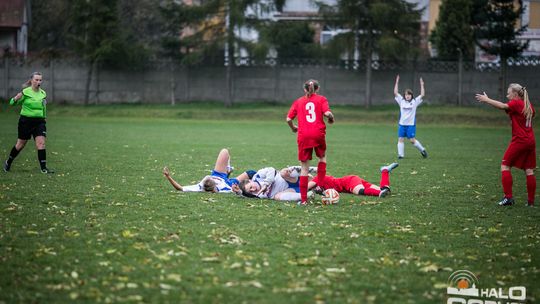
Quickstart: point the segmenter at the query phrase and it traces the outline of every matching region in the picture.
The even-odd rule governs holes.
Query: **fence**
[[[334,62],[311,60],[300,60],[278,61],[274,59],[258,61],[247,58],[237,58],[231,75],[232,81],[231,94],[234,102],[239,103],[259,101],[290,102],[302,94],[302,84],[306,79],[315,78],[321,82],[321,92],[334,104],[364,105],[366,85],[365,62],[344,60]],[[178,103],[208,100],[225,102],[229,93],[226,79],[227,67],[214,65],[184,66],[169,61],[157,61],[138,71],[114,70],[101,67],[93,73],[90,88],[90,104],[113,103]],[[426,102],[436,104],[471,104],[475,93],[485,91],[492,96],[498,96],[499,78],[497,65],[479,65],[469,62],[462,63],[433,61],[405,62],[393,62],[373,61],[372,66],[372,105],[393,103],[393,89],[396,73],[401,75],[400,89],[410,88],[418,93],[420,76],[426,83]],[[88,66],[83,62],[72,60],[57,60],[45,62],[36,60],[10,59],[5,58],[0,63],[0,97],[7,98],[13,96],[20,90],[21,85],[33,71],[41,71],[44,76],[43,88],[47,91],[49,101],[76,104],[83,104]],[[509,62],[507,81],[526,85],[533,100],[540,99],[540,77],[539,58]]]

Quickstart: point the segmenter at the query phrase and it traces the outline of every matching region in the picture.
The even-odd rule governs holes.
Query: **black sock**
[[[363,187],[361,190],[360,188],[358,195],[364,195],[365,191],[365,190]]]
[[[19,154],[20,150],[17,150],[15,146],[14,145],[7,160],[7,163],[10,165],[17,156]]]
[[[40,164],[41,170],[46,169],[46,149],[42,149],[37,151],[38,153],[38,159]]]

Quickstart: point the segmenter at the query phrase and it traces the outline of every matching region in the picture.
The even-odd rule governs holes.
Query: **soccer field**
[[[49,166],[57,171],[52,176],[39,173],[35,149],[31,141],[15,161],[9,173],[0,172],[0,303],[25,302],[59,302],[268,303],[446,303],[448,280],[453,271],[468,270],[475,274],[481,288],[501,288],[506,295],[512,286],[525,286],[528,304],[540,299],[540,208],[527,208],[524,172],[513,170],[516,206],[501,208],[494,204],[503,196],[500,184],[500,161],[510,137],[510,127],[504,113],[493,109],[424,107],[419,109],[417,137],[430,153],[425,160],[411,144],[406,143],[406,156],[390,175],[392,194],[384,199],[343,194],[337,206],[313,204],[301,208],[292,203],[240,198],[234,195],[183,193],[175,191],[160,172],[167,164],[180,184],[196,183],[213,168],[218,151],[228,147],[236,171],[297,165],[296,139],[284,121],[287,106],[248,106],[213,110],[187,105],[181,106],[51,107],[47,124],[47,149]],[[381,165],[396,161],[397,107],[368,110],[350,107],[336,107],[336,124],[327,128],[328,174],[336,176],[356,174],[378,185]],[[3,162],[17,138],[17,108],[0,111],[0,158]]]

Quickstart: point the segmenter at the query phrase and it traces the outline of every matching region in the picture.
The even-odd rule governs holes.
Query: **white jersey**
[[[281,175],[279,171],[272,167],[269,167],[258,170],[251,180],[257,183],[262,187],[267,185],[267,190],[259,195],[259,198],[266,198],[273,199],[276,194],[290,188],[289,184]]]
[[[203,188],[204,181],[208,178],[212,179],[216,182],[216,186],[218,190],[218,193],[231,193],[232,189],[222,177],[209,175],[207,176],[206,176],[197,184],[192,185],[184,186],[182,188],[184,192],[204,192],[204,186]]]
[[[399,125],[406,126],[414,126],[416,123],[416,110],[419,105],[423,102],[422,96],[420,95],[413,99],[409,102],[404,99],[399,93],[395,98],[395,102],[396,101],[400,107],[400,114]]]

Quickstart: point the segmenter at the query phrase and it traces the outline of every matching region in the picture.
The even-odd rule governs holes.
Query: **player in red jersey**
[[[532,120],[535,115],[535,111],[529,99],[527,91],[525,87],[515,83],[509,85],[507,92],[507,97],[510,102],[504,103],[489,98],[485,92],[482,94],[476,94],[476,99],[480,102],[486,103],[496,108],[506,111],[510,118],[512,123],[512,139],[503,157],[501,167],[502,177],[501,177],[504,195],[504,198],[497,204],[504,206],[515,204],[512,195],[512,182],[511,167],[519,168],[525,171],[526,177],[526,184],[528,196],[528,206],[534,206],[534,202],[536,187],[536,179],[534,173],[534,169],[536,166],[536,155],[535,138],[532,124]]]
[[[334,117],[329,107],[327,99],[324,96],[317,94],[320,87],[316,80],[310,79],[304,83],[304,88],[305,95],[294,101],[288,113],[286,120],[293,133],[298,133],[297,137],[298,151],[298,158],[301,163],[301,170],[299,183],[301,198],[301,205],[307,204],[307,192],[308,182],[309,162],[312,158],[312,154],[314,150],[319,160],[317,174],[323,180],[326,173],[326,159],[325,155],[326,149],[326,143],[325,139],[326,133],[326,126],[323,117],[327,117],[328,123],[332,124],[334,121]],[[298,127],[292,122],[297,117]]]
[[[348,193],[360,195],[384,197],[390,194],[390,187],[389,174],[394,168],[398,167],[398,163],[394,163],[380,168],[381,174],[380,186],[370,183],[356,175],[349,175],[338,178],[328,175],[321,179],[318,175],[313,180],[309,181],[308,188],[311,189],[315,188],[315,192],[320,194],[327,189],[334,189],[341,193]]]

